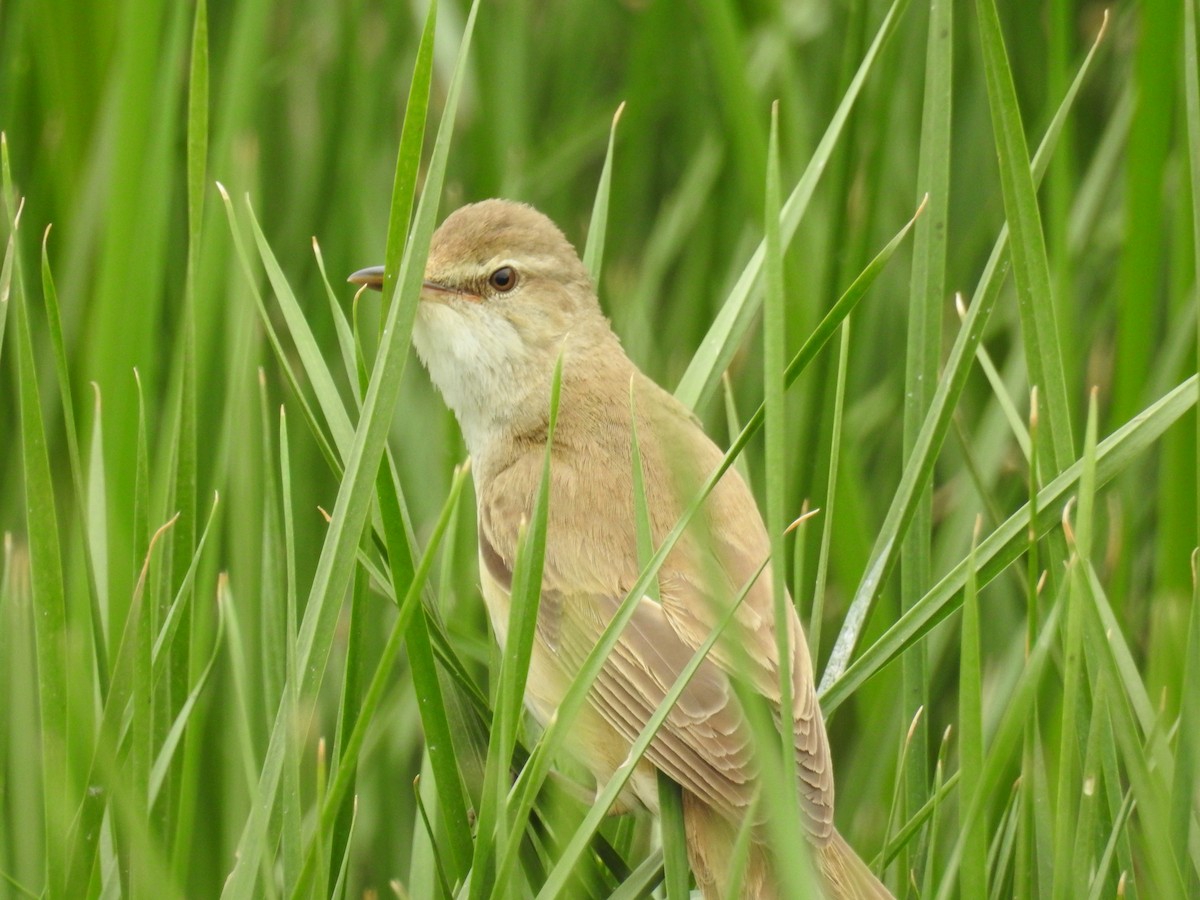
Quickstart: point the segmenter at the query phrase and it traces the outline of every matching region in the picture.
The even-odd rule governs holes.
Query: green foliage
[[[455,425],[407,350],[427,245],[436,223],[459,203],[499,194],[534,203],[564,226],[602,287],[602,301],[634,360],[695,410],[755,486],[771,529],[775,602],[789,585],[808,628],[837,767],[837,826],[899,896],[1188,896],[1200,891],[1199,611],[1192,567],[1200,507],[1196,289],[1200,244],[1200,84],[1196,1],[1124,0],[1103,16],[1094,4],[1048,0],[1035,10],[1003,3],[554,3],[121,3],[0,3],[0,240],[0,831],[0,894],[36,897],[342,897],[401,890],[410,897],[686,895],[685,836],[676,786],[660,783],[666,822],[608,812],[668,708],[661,706],[613,781],[593,788],[561,747],[631,603],[622,605],[550,726],[540,733],[520,711],[545,535],[545,494],[521,544],[510,646],[496,653],[479,597],[469,471]],[[775,731],[759,716],[771,841],[790,848],[797,825]],[[652,545],[638,453],[633,457],[642,574],[628,600],[658,595],[657,569],[684,526]],[[353,298],[342,274],[383,261],[386,294]],[[809,863],[792,852],[780,873],[798,891]],[[821,523],[783,537],[808,504]],[[744,859],[749,830],[741,828],[729,854]]]

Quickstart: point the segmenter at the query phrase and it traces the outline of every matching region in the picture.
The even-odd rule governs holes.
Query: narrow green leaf
[[[1096,390],[1090,400],[1079,492],[1079,501],[1074,534],[1075,550],[1070,573],[1066,629],[1064,641],[1064,681],[1055,824],[1053,897],[1066,899],[1077,895],[1083,886],[1073,880],[1074,871],[1071,862],[1081,783],[1078,723],[1085,714],[1082,682],[1086,676],[1084,670],[1083,606],[1088,591],[1086,571],[1089,566],[1096,467]]]
[[[820,683],[822,693],[844,674],[871,608],[893,566],[899,546],[909,525],[922,489],[932,476],[933,468],[951,422],[952,414],[970,373],[971,361],[999,295],[1002,271],[1001,260],[1008,242],[1009,226],[1005,225],[998,236],[969,308],[967,316],[946,362],[927,414],[907,461],[887,516],[877,535],[866,569],[858,586]],[[1067,115],[1095,56],[1104,32],[1102,28],[1051,122],[1031,164],[1034,182],[1040,182]]]
[[[960,806],[960,828],[967,836],[964,843],[963,858],[959,873],[960,897],[983,897],[987,895],[986,822],[982,813],[972,821],[965,816],[967,803],[977,793],[984,761],[982,713],[983,701],[982,690],[979,601],[975,576],[975,553],[982,518],[977,521],[967,562],[967,575],[964,591],[961,632],[961,648],[959,690],[959,719],[960,795],[965,801]]]
[[[1064,469],[1073,457],[1073,439],[1063,359],[1051,286],[1050,272],[1037,198],[1037,186],[1031,171],[1029,153],[995,0],[978,0],[977,5],[981,42],[1006,215],[1010,231],[1009,249],[1022,324],[1022,335],[1030,383],[1038,386],[1045,396],[1046,414],[1042,425],[1054,474]]]
[[[659,822],[661,830],[665,889],[667,900],[688,900],[690,894],[687,843],[682,800],[682,791],[679,785],[659,770],[657,774],[659,807]]]
[[[416,217],[413,233],[406,245],[397,286],[402,301],[392,303],[388,313],[384,342],[376,359],[357,431],[347,461],[343,478],[299,633],[299,669],[303,674],[302,699],[314,696],[323,676],[333,638],[339,603],[351,575],[359,538],[368,513],[372,483],[379,469],[392,412],[397,400],[428,247],[436,221],[437,201],[444,180],[449,142],[479,0],[474,2],[467,20],[455,72],[448,91],[444,111]],[[292,726],[283,707],[276,716],[254,808],[243,831],[237,862],[222,894],[226,899],[251,896],[259,863],[266,851],[263,837],[276,801],[285,731]]]
[[[106,697],[108,688],[108,650],[106,642],[107,619],[109,610],[108,593],[107,525],[102,514],[107,508],[104,495],[103,447],[98,441],[100,434],[100,404],[98,387],[96,393],[91,465],[87,482],[83,479],[82,462],[77,433],[73,397],[57,292],[49,263],[48,242],[50,229],[48,225],[42,240],[41,277],[48,326],[63,412],[63,420],[73,484],[77,501],[88,509],[88,516],[77,517],[85,548],[84,565],[88,580],[94,649],[97,659],[97,678],[101,698]],[[6,306],[11,270],[7,258],[4,271],[0,273],[0,307]],[[3,337],[3,322],[0,321],[0,345]],[[0,308],[1,321],[5,311]]]
[[[295,513],[293,502],[292,463],[285,407],[281,406],[279,413],[279,469],[281,481],[281,491],[285,584],[283,628],[285,676],[282,693],[278,700],[281,706],[286,706],[291,721],[299,722],[299,685],[301,680],[296,655],[296,639],[299,621],[296,558]],[[286,736],[282,785],[280,837],[284,894],[290,891],[298,884],[304,845],[302,823],[304,802],[301,787],[301,737],[294,731]]]
[[[602,269],[604,245],[607,225],[616,129],[625,105],[622,101],[613,116],[606,155],[598,185],[582,260],[591,277],[593,283],[598,291]]]
[[[156,544],[178,522],[176,515],[155,532],[137,582],[114,661],[112,684],[103,709],[92,754],[87,784],[102,783],[103,759],[118,759],[128,705],[136,690],[134,679],[140,649],[138,639],[139,623],[142,618],[151,559]],[[66,896],[84,896],[91,878],[100,841],[101,824],[109,800],[103,791],[87,791],[75,813],[70,830],[70,857],[65,882]]]
[[[763,344],[766,520],[771,557],[779,562],[771,567],[771,583],[776,645],[779,662],[780,715],[779,734],[782,785],[796,784],[795,725],[793,699],[793,639],[800,639],[787,627],[792,613],[787,592],[785,559],[787,472],[784,369],[787,333],[783,249],[779,225],[781,203],[778,102],[772,105],[766,169],[765,206],[765,293],[763,319]],[[798,797],[796,791],[780,791],[781,797],[791,799],[783,804],[787,818],[799,821]]]
[[[841,675],[820,689],[823,710],[828,714],[843,702],[865,681],[954,610],[953,602],[965,583],[967,566],[965,560],[954,567],[872,645],[850,664]],[[1028,529],[1032,527],[1039,536],[1058,524],[1057,515],[1081,476],[1082,462],[1077,460],[1039,492],[1037,505],[1039,520],[1031,523],[1029,505],[1023,506],[978,545],[977,574],[980,586],[985,585],[1026,550]],[[1198,377],[1194,375],[1097,445],[1096,457],[1096,486],[1104,485],[1122,471],[1172,424],[1196,404]]]
[[[928,210],[915,225],[906,346],[902,448],[906,457],[912,452],[935,389],[941,358],[942,313],[945,296],[945,279],[951,163],[951,127],[953,100],[953,4],[948,0],[934,0],[929,4],[917,184],[917,198],[928,197]],[[912,524],[900,550],[900,609],[911,607],[932,581],[933,490],[928,483],[917,495]],[[927,720],[922,717],[912,735],[913,748],[904,771],[905,810],[920,809],[928,794],[928,747]],[[903,717],[907,718],[929,705],[927,648],[921,643],[905,654],[902,673]],[[907,858],[900,863],[902,872],[912,868]]]
[[[1196,552],[1192,559],[1193,576],[1193,589],[1186,648],[1179,686],[1180,710],[1175,765],[1175,775],[1171,791],[1170,828],[1177,865],[1186,870],[1189,839],[1193,820],[1196,815],[1195,789],[1200,780],[1200,692],[1193,689],[1200,678],[1200,590],[1197,586],[1196,571]],[[1200,875],[1200,871],[1194,870],[1193,875]]]
[[[208,519],[192,554],[188,568],[184,571],[181,582],[165,618],[161,624],[153,645],[153,674],[155,685],[166,673],[166,667],[169,662],[169,651],[188,608],[193,603],[193,594],[192,590],[198,571],[201,558],[216,516],[219,500],[219,496],[214,496],[214,501]]]
[[[334,324],[345,373],[353,394],[356,409],[361,408],[362,393],[359,381],[356,347],[354,334],[344,311],[333,290],[328,278],[323,256],[317,239],[313,236],[312,243],[314,255],[326,294]]]
[[[759,244],[701,343],[675,391],[676,397],[692,410],[707,402],[758,312],[762,294],[756,290],[765,264],[765,242]],[[882,47],[909,0],[894,0],[840,102],[808,165],[783,207],[780,224],[781,246],[785,251],[793,238],[806,211],[820,177],[827,165],[851,111]]]
[[[1083,608],[1086,646],[1092,651],[1088,661],[1094,661],[1094,668],[1088,672],[1089,678],[1107,698],[1106,708],[1112,716],[1112,730],[1124,771],[1132,789],[1144,835],[1140,844],[1144,851],[1139,880],[1145,884],[1148,896],[1187,896],[1183,872],[1172,852],[1168,790],[1173,776],[1174,764],[1165,745],[1156,715],[1148,724],[1140,722],[1137,713],[1138,700],[1130,690],[1122,658],[1127,648],[1120,647],[1102,610],[1112,612],[1090,565],[1086,573],[1086,593]],[[1200,865],[1200,845],[1191,848],[1193,868]],[[1144,691],[1144,683],[1137,677],[1139,691]]]
[[[342,855],[337,874],[337,878],[332,887],[330,896],[335,900],[344,900],[348,887],[348,875],[351,856],[351,850],[355,827],[357,823],[358,803],[357,797],[353,797],[351,804],[351,813],[345,841],[345,850]]]
[[[288,281],[260,227],[247,196],[245,204],[251,227],[263,265],[270,280],[305,372],[316,396],[318,404],[327,423],[341,459],[345,460],[355,439],[355,431],[330,371],[323,357],[320,346]]]
[[[749,590],[766,566],[765,562],[750,578],[710,633],[685,665],[633,743],[626,758],[599,792],[593,805],[559,857],[537,896],[541,900],[560,896],[574,867],[587,846],[589,840],[622,790],[671,710],[709,652],[733,618]],[[568,694],[559,708],[560,718],[552,722],[547,733],[561,721],[570,722],[577,709],[567,706],[575,693],[581,703],[596,674],[589,666],[594,657],[596,671],[611,648],[619,631],[613,631],[611,641],[605,640],[613,629],[611,624],[596,646],[600,652],[593,651],[568,690]],[[514,788],[515,793],[522,777],[534,766],[534,757],[546,744],[541,740]]]
[[[353,779],[364,739],[393,673],[393,667],[404,640],[409,623],[419,607],[421,594],[452,512],[457,503],[469,469],[465,464],[457,470],[448,496],[403,600],[370,682],[363,696],[358,718],[338,760],[337,768],[328,784],[324,804],[320,810],[318,829],[330,830],[346,791]],[[310,842],[294,896],[306,897],[313,884],[317,860],[315,844]]]
[[[465,791],[460,777],[450,721],[430,638],[430,615],[421,607],[412,617],[406,636],[407,652],[428,752],[450,843],[448,859],[453,879],[458,880],[468,871],[473,851]],[[390,582],[397,597],[405,596],[408,584],[415,578],[415,567],[408,557],[411,552],[400,505],[394,465],[389,458],[381,468],[377,494],[388,553]],[[450,509],[452,518],[457,510],[455,506]]]
[[[1186,139],[1184,143],[1191,190],[1192,233],[1194,278],[1200,283],[1200,55],[1197,19],[1198,15],[1195,0],[1184,0],[1184,39],[1183,72],[1185,103]],[[1200,347],[1200,316],[1197,320],[1197,346]],[[1200,514],[1200,484],[1198,484],[1197,509]],[[3,325],[0,321],[0,339],[3,333]],[[1200,419],[1196,425],[1200,436]],[[1200,456],[1196,465],[1200,471]],[[1196,449],[1200,455],[1200,442]]]
[[[382,293],[384,299],[383,314],[385,318],[390,305],[398,300],[399,272],[409,236],[412,211],[427,123],[430,90],[432,81],[434,42],[436,31],[438,3],[434,0],[429,5],[417,50],[397,155],[388,222],[385,255],[385,275]]]
[[[197,0],[194,14],[190,63],[187,121],[187,187],[188,209],[188,290],[194,294],[198,263],[203,220],[209,135],[209,62],[207,0]]]
[[[340,475],[342,471],[342,456],[340,444],[338,454],[330,447],[327,436],[319,424],[292,366],[290,355],[284,350],[257,285],[256,277],[250,261],[248,249],[229,196],[223,185],[218,182],[217,186],[226,210],[227,220],[242,268],[255,301],[262,327],[292,393],[300,405],[303,416],[323,455],[334,472]]]
[[[1037,693],[1050,651],[1058,632],[1058,621],[1061,604],[1056,604],[1051,611],[1041,635],[1032,649],[1009,701],[1006,705],[988,751],[974,794],[963,798],[967,805],[963,819],[969,822],[981,818],[985,806],[999,786],[1008,769],[1011,756],[1022,736],[1025,725],[1025,719]],[[943,877],[936,895],[937,900],[949,900],[958,882],[955,877],[969,834],[960,830],[949,855],[945,860]]]
[[[837,377],[831,426],[831,438],[821,537],[808,634],[809,654],[814,663],[819,657],[821,641],[830,554],[833,550],[833,526],[837,504],[837,484],[840,468],[846,383],[849,367],[849,352],[852,317],[848,314],[841,325]],[[797,547],[802,546],[801,538],[797,536]]]
[[[560,355],[552,377],[546,442],[539,485],[534,499],[533,518],[520,530],[510,592],[511,603],[502,655],[495,711],[493,716],[477,834],[472,863],[471,897],[483,897],[487,884],[478,874],[483,872],[493,851],[502,858],[506,856],[509,843],[520,844],[520,831],[510,830],[504,799],[508,791],[513,752],[524,707],[524,697],[535,637],[540,602],[551,484],[551,463],[562,382],[562,359]],[[502,867],[497,874],[497,885],[508,885],[507,872]]]
[[[66,601],[55,494],[51,473],[31,334],[18,263],[12,278],[12,298],[16,333],[20,442],[22,456],[31,592],[33,598],[43,772],[45,777],[43,819],[48,887],[52,895],[60,894],[67,876],[67,822],[70,815],[67,772],[69,744],[68,717],[68,665]],[[17,224],[15,214],[10,224],[15,235]],[[6,159],[5,182],[10,185]]]
[[[226,606],[233,602],[226,579],[222,577],[218,581],[217,604],[217,623],[212,650],[189,691],[179,713],[174,720],[160,748],[151,772],[150,789],[150,803],[155,803],[179,743],[184,736],[196,703],[207,685],[224,641]]]
[[[11,289],[15,251],[15,233],[10,233],[6,246],[3,264],[0,268],[0,359],[2,359],[5,332],[10,301]]]

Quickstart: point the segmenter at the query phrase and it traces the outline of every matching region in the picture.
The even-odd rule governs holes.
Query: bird
[[[633,457],[635,428],[647,516],[655,547],[663,542],[698,489],[724,459],[693,413],[631,362],[601,308],[593,281],[573,245],[551,219],[528,204],[489,198],[451,212],[432,236],[412,332],[412,346],[457,421],[470,456],[475,487],[481,592],[497,642],[506,643],[512,581],[520,534],[532,515],[550,442],[548,510],[541,592],[525,699],[526,707],[543,727],[554,715],[574,675],[640,575]],[[802,627],[790,600],[785,622],[775,621],[767,530],[749,487],[733,467],[720,478],[658,572],[658,597],[642,596],[597,677],[572,731],[569,747],[602,786],[613,774],[681,671],[743,591],[731,624],[701,663],[630,778],[620,803],[658,812],[657,771],[680,785],[689,863],[698,888],[707,900],[730,896],[732,846],[742,824],[752,815],[750,846],[737,895],[748,898],[777,898],[781,891],[758,797],[762,764],[735,680],[766,699],[782,722],[777,628],[787,628],[791,661],[797,807],[823,894],[832,899],[892,896],[834,827],[834,782],[830,749]],[[382,290],[383,267],[371,267],[351,274],[350,282]],[[560,394],[552,440],[549,434],[551,391],[559,365]]]

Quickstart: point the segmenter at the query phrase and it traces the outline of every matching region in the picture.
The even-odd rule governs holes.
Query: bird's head
[[[592,337],[597,333],[610,333],[599,307],[592,282],[575,249],[552,220],[528,205],[496,199],[466,205],[448,216],[432,237],[413,333],[413,344],[439,390],[458,417],[469,447],[487,430],[514,417],[521,403],[542,396],[557,359],[573,335]],[[380,290],[384,271],[377,267],[357,272],[348,280]]]

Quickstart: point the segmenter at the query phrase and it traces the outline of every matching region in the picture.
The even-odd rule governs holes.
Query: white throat
[[[418,306],[413,329],[413,346],[447,404],[455,414],[470,454],[478,463],[496,434],[510,427],[530,387],[528,373],[531,360],[528,350],[515,329],[508,321],[477,304],[463,304],[453,308],[436,301],[421,301]]]

